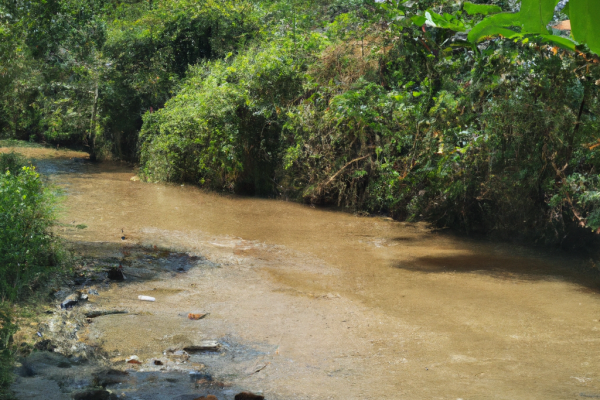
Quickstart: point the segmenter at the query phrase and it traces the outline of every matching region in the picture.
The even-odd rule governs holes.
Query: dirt
[[[136,170],[118,163],[92,164],[78,160],[45,158],[37,162],[40,170],[65,189],[65,209],[58,232],[84,260],[102,260],[106,267],[122,267],[127,280],[100,284],[83,280],[80,285],[97,289],[98,296],[89,296],[88,305],[98,309],[127,310],[128,314],[104,315],[82,324],[76,339],[103,356],[93,362],[132,374],[156,374],[155,394],[168,398],[187,395],[161,392],[168,382],[160,377],[186,373],[197,368],[223,387],[209,394],[231,399],[235,390],[250,390],[271,399],[560,399],[600,396],[600,302],[598,282],[586,261],[559,253],[459,238],[433,231],[423,224],[402,223],[383,218],[367,218],[280,201],[210,194],[193,187],[147,183],[131,180]],[[221,346],[219,351],[190,354],[178,371],[154,364],[154,360],[168,361],[168,351],[205,340],[216,340]],[[124,398],[136,398],[135,390],[148,390],[150,382],[129,385]],[[188,313],[209,314],[204,319],[189,320]],[[127,364],[126,359],[136,354],[141,364]],[[154,296],[155,302],[139,301],[138,295]]]

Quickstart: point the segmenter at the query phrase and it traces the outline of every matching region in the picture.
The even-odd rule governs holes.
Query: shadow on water
[[[394,265],[398,268],[411,271],[430,273],[475,273],[487,275],[498,279],[532,281],[545,281],[560,280],[574,283],[581,286],[583,291],[600,293],[600,274],[598,269],[582,267],[583,262],[576,266],[558,265],[549,260],[494,254],[476,254],[463,254],[443,256],[422,256],[409,263],[405,263]]]

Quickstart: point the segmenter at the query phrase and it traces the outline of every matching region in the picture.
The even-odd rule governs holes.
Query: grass
[[[24,148],[22,147],[31,148],[41,148],[48,147],[39,143],[20,140],[12,139],[0,139],[0,147],[5,147],[9,148],[18,147]]]

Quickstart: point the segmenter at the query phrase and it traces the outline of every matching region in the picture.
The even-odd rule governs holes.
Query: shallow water
[[[218,195],[187,186],[132,182],[135,170],[121,163],[94,164],[52,156],[38,162],[40,170],[49,174],[53,182],[66,188],[65,209],[59,234],[76,243],[116,242],[125,250],[133,244],[174,249],[205,257],[219,267],[195,267],[182,274],[166,274],[159,279],[114,285],[100,296],[102,306],[128,308],[138,315],[102,317],[90,326],[87,340],[113,354],[136,354],[146,360],[161,354],[175,336],[183,340],[215,339],[253,349],[260,355],[237,358],[232,350],[197,359],[213,369],[218,378],[267,394],[267,398],[405,399],[562,399],[600,396],[600,298],[596,281],[585,273],[585,261],[546,251],[533,251],[513,245],[474,241],[432,231],[422,224],[401,223],[382,218],[368,218],[281,201]],[[179,315],[194,311],[210,312],[209,318],[191,322]],[[156,303],[139,302],[136,295],[157,292]],[[73,228],[79,224],[87,225],[86,229]]]

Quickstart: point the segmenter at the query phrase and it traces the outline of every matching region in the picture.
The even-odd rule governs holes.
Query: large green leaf
[[[555,8],[559,0],[522,0],[520,12],[520,20],[522,28],[522,33],[543,34],[548,34],[547,24],[553,19]],[[591,0],[595,2],[599,0]]]
[[[499,6],[495,5],[489,5],[475,4],[468,2],[464,2],[464,9],[469,15],[473,15],[478,14],[487,15],[494,14],[502,12],[502,10]]]
[[[543,42],[546,42],[568,50],[574,51],[576,46],[576,43],[571,40],[568,39],[560,36],[554,35],[539,35]]]
[[[502,13],[487,17],[475,26],[468,34],[468,40],[475,43],[486,37],[501,34],[506,36],[510,30],[505,27],[520,26],[519,17],[519,13]],[[516,32],[511,31],[512,33]]]
[[[554,15],[554,10],[559,0],[522,0],[521,5],[521,10],[517,13],[502,13],[486,17],[471,30],[468,37],[471,42],[476,42],[486,37],[498,34],[505,36],[509,35],[508,28],[513,27],[521,27],[521,34],[539,34],[546,35],[549,33],[546,27],[552,19]]]
[[[570,0],[570,4],[569,11],[571,20],[572,32],[574,37],[578,42],[587,44],[591,51],[600,55],[600,0]]]

